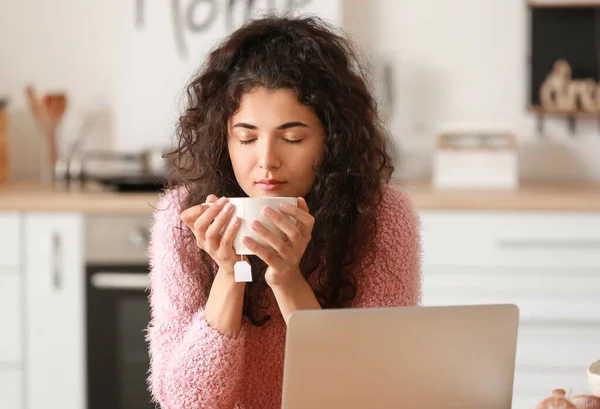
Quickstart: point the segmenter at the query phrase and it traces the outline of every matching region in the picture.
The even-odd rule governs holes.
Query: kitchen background
[[[436,134],[443,128],[467,126],[513,131],[519,140],[521,175],[524,179],[600,179],[600,163],[597,159],[600,143],[597,121],[593,119],[578,120],[576,138],[570,134],[564,120],[547,118],[544,139],[537,136],[536,117],[527,111],[528,75],[528,7],[524,0],[393,1],[388,0],[298,1],[342,26],[357,42],[378,73],[385,62],[392,66],[394,111],[391,117],[391,131],[404,158],[397,175],[406,177],[425,176],[431,171],[431,156]],[[9,99],[10,127],[9,138],[10,170],[15,179],[37,177],[35,149],[39,143],[23,88],[29,83],[42,92],[59,91],[67,93],[69,100],[60,134],[63,140],[71,140],[89,119],[93,124],[86,139],[86,147],[134,151],[153,145],[169,143],[176,106],[185,82],[215,40],[227,30],[227,2],[199,2],[195,10],[199,24],[210,18],[210,4],[215,4],[214,21],[201,31],[195,33],[186,22],[187,8],[195,2],[139,2],[143,9],[138,19],[135,1],[80,2],[75,0],[58,0],[50,3],[37,0],[0,3],[0,51],[4,61],[0,68],[0,91]],[[238,1],[233,14],[234,23],[243,18],[243,2]],[[171,4],[180,4],[174,12]]]
[[[595,101],[599,67],[599,1],[517,0],[256,0],[154,1],[0,0],[0,323],[0,409],[152,408],[145,385],[148,360],[142,332],[150,315],[147,303],[147,261],[148,227],[164,165],[158,154],[169,145],[187,81],[216,41],[251,15],[271,7],[320,15],[346,31],[354,39],[372,68],[374,87],[399,159],[394,181],[405,188],[421,217],[423,244],[423,305],[441,305],[516,302],[521,311],[515,374],[513,408],[531,409],[556,388],[564,388],[570,396],[600,392],[587,368],[600,357],[600,107]],[[85,175],[104,186],[63,182],[67,169],[74,177]],[[50,137],[57,138],[56,181],[52,182]]]

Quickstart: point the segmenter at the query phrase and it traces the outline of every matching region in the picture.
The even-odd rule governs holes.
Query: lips
[[[259,184],[281,184],[285,182],[275,179],[264,179],[257,182]]]
[[[275,190],[279,188],[285,184],[286,182],[274,179],[264,179],[257,182],[256,183],[257,186],[265,190]]]

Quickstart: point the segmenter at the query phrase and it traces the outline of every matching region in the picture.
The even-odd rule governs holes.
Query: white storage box
[[[437,147],[433,157],[433,183],[435,188],[492,189],[518,189],[518,154],[514,136],[509,133],[487,132],[470,132],[460,133],[455,132],[438,134]]]

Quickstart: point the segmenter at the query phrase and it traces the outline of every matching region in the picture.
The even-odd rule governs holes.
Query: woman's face
[[[310,191],[316,176],[315,170],[322,158],[324,151],[324,128],[313,108],[300,103],[295,92],[289,89],[268,90],[262,87],[258,87],[242,96],[239,108],[228,120],[228,149],[236,179],[243,190],[249,197],[274,196],[305,197]]]

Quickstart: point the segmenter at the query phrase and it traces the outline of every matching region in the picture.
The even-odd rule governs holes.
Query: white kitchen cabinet
[[[32,213],[24,216],[24,231],[25,253],[24,262],[25,284],[25,302],[27,329],[25,363],[25,385],[28,409],[56,408],[67,409],[80,409],[86,407],[85,388],[84,305],[84,263],[83,244],[84,240],[83,217],[78,214],[48,213]]]
[[[535,266],[481,266],[429,265],[424,262],[423,271],[425,292],[423,296],[426,302],[450,304],[459,304],[467,300],[471,303],[513,303],[520,306],[520,320],[535,320],[581,322],[600,322],[600,269]]]
[[[19,365],[22,360],[22,352],[21,347],[22,343],[23,317],[22,311],[21,274],[17,271],[0,269],[0,368],[4,365]],[[0,378],[0,389],[2,386]]]
[[[472,211],[428,211],[422,213],[424,249],[427,263],[432,265],[483,266],[526,266],[598,268],[600,264],[600,213],[557,213],[527,212],[523,213]]]
[[[20,262],[21,229],[20,223],[21,219],[19,213],[15,212],[2,212],[0,215],[0,270],[4,267],[20,267]]]
[[[0,364],[0,409],[18,409],[23,408],[23,399],[22,376],[20,371],[16,370],[10,370],[4,369]]]
[[[520,316],[515,375],[513,409],[531,409],[541,399],[550,395],[553,389],[562,388],[574,394],[589,393],[585,371],[592,362],[600,358],[600,222],[600,213],[571,213],[456,211],[421,211],[423,254],[423,305],[452,305],[502,303],[514,303],[520,307]]]
[[[23,317],[21,259],[21,215],[16,212],[1,212],[0,217],[0,409],[23,409],[22,367]]]

